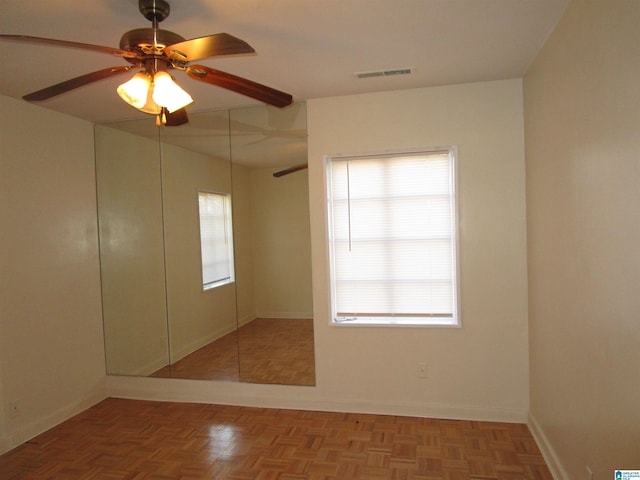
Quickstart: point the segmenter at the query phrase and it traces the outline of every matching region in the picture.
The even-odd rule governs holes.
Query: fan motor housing
[[[127,32],[121,37],[120,44],[120,49],[140,53],[144,55],[160,56],[164,55],[164,48],[171,45],[185,41],[183,37],[173,32],[167,30],[148,28],[139,28]],[[138,63],[137,59],[127,59],[131,63]]]

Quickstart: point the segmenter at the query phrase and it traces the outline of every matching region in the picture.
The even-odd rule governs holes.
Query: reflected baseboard
[[[129,371],[122,372],[112,371],[108,369],[107,373],[112,375],[143,376],[148,376],[167,365],[167,359],[164,354],[161,358],[153,361],[139,368]]]
[[[258,318],[256,314],[252,314],[244,316],[242,318],[238,318],[238,327],[241,327],[250,323],[253,321]]]
[[[308,320],[313,319],[313,312],[260,312],[253,318],[283,319],[299,319]]]
[[[203,347],[237,330],[235,324],[231,324],[219,329],[204,337],[201,337],[196,340],[178,348],[173,345],[171,347],[171,364],[173,364]],[[156,371],[153,370],[151,373]]]

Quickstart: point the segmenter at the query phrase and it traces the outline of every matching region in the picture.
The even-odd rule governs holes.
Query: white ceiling
[[[212,58],[197,62],[288,92],[297,100],[371,92],[522,77],[565,10],[568,0],[170,0],[171,14],[160,26],[188,39],[225,31],[246,41],[257,51],[255,55]],[[0,33],[36,36],[115,47],[126,30],[151,26],[138,10],[138,0],[0,0]],[[119,57],[73,49],[0,41],[0,93],[16,98],[59,82],[94,71],[127,63]],[[38,104],[44,107],[95,122],[146,117],[121,101],[115,93],[116,86],[132,75],[125,74],[115,79],[94,83]],[[187,110],[196,111],[260,104],[243,96],[190,79],[182,72],[175,72],[176,79],[193,96],[195,103]],[[413,67],[412,75],[378,78],[356,79],[353,72]]]

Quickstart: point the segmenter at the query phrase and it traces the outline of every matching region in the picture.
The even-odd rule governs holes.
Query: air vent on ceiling
[[[381,77],[401,75],[408,75],[412,73],[412,68],[400,68],[398,69],[394,69],[374,71],[358,72],[354,73],[355,77],[360,79],[377,77]]]

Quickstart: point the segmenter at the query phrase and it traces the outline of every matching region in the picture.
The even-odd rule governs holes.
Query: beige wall
[[[101,315],[93,150],[93,127],[90,123],[52,112],[0,95],[0,370],[1,374],[0,421],[0,451],[21,442],[103,398],[103,383],[105,372]],[[9,414],[9,404],[18,401],[19,413],[17,418]]]
[[[504,81],[314,100],[308,101],[310,202],[313,277],[313,298],[316,339],[317,387],[297,387],[115,377],[108,377],[108,394],[143,398],[168,399],[301,408],[526,421],[528,409],[528,354],[523,120],[521,80]],[[416,328],[362,328],[330,326],[324,200],[323,158],[324,154],[378,151],[388,149],[448,145],[459,146],[460,172],[460,214],[462,298],[462,329]],[[416,377],[417,362],[427,362],[430,377],[425,380]]]
[[[525,89],[528,227],[531,376],[531,424],[558,479],[586,479],[589,465],[596,479],[613,478],[614,469],[640,469],[640,250],[640,3],[636,0],[593,1],[574,0],[525,78]]]
[[[316,341],[319,360],[317,378],[331,393],[356,401],[411,406],[427,414],[447,412],[451,416],[518,419],[528,410],[527,320],[526,301],[526,232],[524,218],[524,156],[521,91],[521,81],[504,81],[315,100],[308,102],[308,113]],[[461,306],[462,328],[369,328],[329,326],[330,312],[323,156],[327,154],[377,152],[393,149],[440,146],[457,144],[460,238]],[[416,378],[416,364],[427,362],[429,377],[427,381]]]

